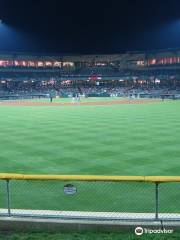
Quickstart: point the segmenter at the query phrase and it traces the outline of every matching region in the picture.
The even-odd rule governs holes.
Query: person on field
[[[53,97],[51,92],[50,94],[50,101],[52,104],[53,101]]]
[[[72,98],[72,103],[75,103],[76,97],[76,95],[73,91]]]
[[[77,102],[80,103],[80,94],[78,92],[77,97]]]

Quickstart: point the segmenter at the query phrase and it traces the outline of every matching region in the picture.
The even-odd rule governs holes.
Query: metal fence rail
[[[161,221],[180,221],[180,177],[173,176],[169,177],[155,176],[96,176],[74,175],[34,175],[12,174],[0,174],[0,216],[10,216],[52,218],[108,220],[126,220]]]

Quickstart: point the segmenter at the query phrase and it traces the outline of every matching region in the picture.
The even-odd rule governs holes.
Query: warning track
[[[90,106],[107,105],[112,105],[129,104],[143,104],[156,103],[161,101],[158,99],[145,99],[131,100],[125,99],[123,100],[117,100],[101,101],[89,102],[71,103],[70,102],[66,103],[56,102],[52,103],[44,102],[27,101],[22,100],[18,101],[19,100],[13,101],[4,101],[0,102],[0,105],[13,106]]]

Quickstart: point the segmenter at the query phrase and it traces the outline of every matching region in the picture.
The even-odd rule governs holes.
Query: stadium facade
[[[176,50],[165,50],[149,52],[145,53],[139,52],[135,52],[122,54],[104,55],[60,55],[54,56],[46,55],[24,54],[0,54],[0,63],[1,77],[6,77],[6,73],[11,73],[12,78],[16,73],[49,73],[50,75],[57,74],[57,77],[79,75],[85,76],[86,75],[90,75],[93,73],[104,76],[125,76],[125,71],[139,71],[139,74],[145,73],[143,71],[148,71],[152,74],[154,73],[153,70],[174,70],[178,71],[180,64],[180,49]]]
[[[76,88],[76,92],[88,94],[92,95],[97,93],[100,88],[103,93],[108,92],[106,88],[123,87],[129,88],[152,87],[164,87],[166,95],[170,93],[167,88],[170,88],[177,91],[180,86],[180,49],[170,49],[168,50],[146,52],[128,52],[124,54],[102,55],[59,55],[55,56],[51,55],[19,54],[15,53],[11,54],[0,54],[0,89],[1,95],[5,93],[17,93],[18,91],[42,93],[47,93],[49,90],[56,91],[56,95],[66,96],[73,93],[69,88]],[[83,90],[83,88],[92,88],[95,87],[91,92]],[[111,93],[116,93],[119,91],[111,91]]]

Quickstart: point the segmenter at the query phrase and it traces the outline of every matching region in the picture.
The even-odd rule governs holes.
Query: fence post
[[[7,205],[8,215],[10,218],[11,214],[10,201],[10,181],[8,180],[6,180],[6,185],[7,199]]]
[[[155,219],[158,220],[159,216],[159,184],[157,181],[155,184]]]

